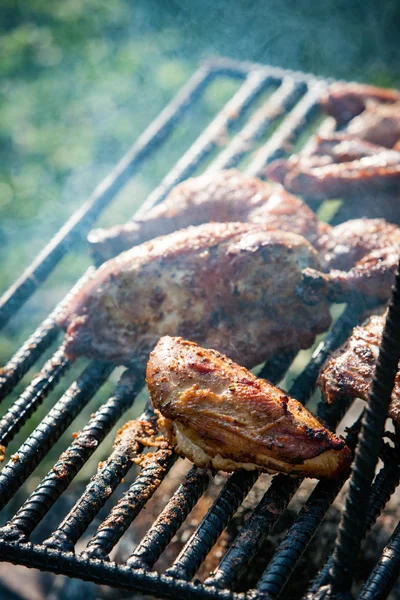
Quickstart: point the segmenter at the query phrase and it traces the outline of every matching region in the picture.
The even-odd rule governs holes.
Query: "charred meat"
[[[179,231],[142,244],[103,264],[71,301],[57,323],[66,330],[66,353],[72,358],[83,354],[127,365],[135,362],[144,365],[152,348],[162,335],[180,335],[223,352],[235,360],[241,359],[246,366],[253,367],[277,353],[309,347],[318,333],[326,330],[331,322],[327,297],[329,280],[319,271],[320,265],[317,253],[304,237],[288,232],[272,231],[260,225],[239,223],[214,223]]]
[[[325,402],[331,403],[343,396],[367,400],[374,376],[385,320],[385,316],[372,316],[364,325],[356,327],[348,341],[332,355],[322,369],[318,381]],[[389,416],[400,426],[400,371],[397,371],[389,412]]]
[[[324,224],[319,222],[314,212],[298,198],[294,197],[279,185],[267,183],[257,178],[248,176],[234,169],[211,174],[205,174],[185,181],[175,187],[164,201],[149,211],[142,219],[108,229],[95,229],[89,235],[88,239],[96,256],[103,261],[113,257],[121,252],[150,239],[190,226],[194,226],[209,222],[238,222],[261,223],[273,228],[301,234],[313,244],[324,229]]]
[[[264,380],[256,378],[253,374],[218,352],[202,348],[195,344],[176,337],[163,337],[151,354],[147,369],[146,378],[151,399],[160,416],[159,423],[161,430],[178,453],[183,455],[199,466],[231,471],[242,469],[281,472],[299,476],[314,477],[335,477],[349,466],[350,452],[342,440],[329,431],[297,401],[289,397],[281,390]]]

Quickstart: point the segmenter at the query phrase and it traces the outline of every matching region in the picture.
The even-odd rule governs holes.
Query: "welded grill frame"
[[[215,572],[203,585],[193,580],[193,576],[258,477],[257,473],[241,472],[232,475],[170,569],[160,576],[152,567],[211,481],[212,472],[195,467],[191,469],[125,565],[109,562],[108,555],[167,474],[177,458],[170,450],[156,452],[154,461],[146,465],[89,542],[83,554],[73,555],[74,546],[131,466],[128,454],[116,449],[87,486],[83,494],[50,538],[41,544],[31,544],[30,535],[118,420],[130,407],[144,383],[143,374],[136,372],[129,379],[122,377],[113,394],[98,410],[24,504],[0,531],[0,559],[120,588],[168,598],[215,598],[235,600],[277,598],[344,482],[319,482],[262,575],[256,588],[245,594],[231,591],[302,482],[283,475],[276,475]],[[219,153],[207,171],[235,166],[281,116],[286,117],[252,158],[245,172],[260,176],[267,163],[287,152],[289,144],[297,139],[317,113],[320,94],[331,81],[272,67],[215,58],[204,63],[89,198],[61,229],[20,278],[0,299],[0,327],[4,326],[41,284],[73,245],[82,240],[104,208],[109,204],[136,170],[165,141],[176,125],[212,82],[223,75],[244,80],[241,87],[143,204],[135,216],[141,215],[164,198],[175,185],[190,176],[220,144],[220,138],[269,86],[279,86],[265,103],[252,114],[243,127]],[[112,365],[98,361],[89,364],[78,378],[62,396],[18,451],[18,461],[10,460],[0,473],[0,510],[4,507],[45,455],[112,372]],[[6,446],[70,367],[61,346],[0,421],[0,444]],[[60,333],[55,320],[68,300],[69,294],[53,311],[8,363],[0,375],[0,400],[6,397]],[[360,307],[349,304],[288,392],[305,404],[314,390],[319,369],[328,355],[344,341],[360,318]],[[394,450],[385,446],[381,455],[384,465],[372,485],[367,518],[360,535],[365,536],[376,520],[400,480],[400,467]],[[385,598],[395,580],[400,564],[400,532],[398,526],[360,597],[364,599]],[[274,358],[262,368],[260,375],[278,383],[291,364],[293,355]],[[321,416],[333,429],[350,404],[346,399],[328,410],[322,406]],[[309,589],[310,598],[329,581],[330,557]],[[348,444],[354,448],[361,421],[348,435]],[[81,286],[92,271],[91,267],[74,288]],[[152,414],[146,410],[142,418],[150,419]]]

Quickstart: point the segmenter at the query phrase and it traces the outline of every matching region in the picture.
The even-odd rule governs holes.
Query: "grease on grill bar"
[[[110,554],[141,510],[160,486],[177,459],[170,450],[161,449],[148,458],[139,474],[89,540],[83,553],[74,555],[76,544],[132,465],[124,447],[117,446],[86,487],[85,491],[50,537],[44,543],[30,544],[30,536],[116,423],[132,405],[143,384],[143,374],[137,373],[135,378],[122,376],[113,394],[97,411],[16,513],[0,530],[0,559],[159,597],[174,598],[244,600],[251,596],[235,591],[253,558],[300,486],[302,481],[279,474],[275,477],[214,572],[202,583],[191,581],[260,475],[254,472],[237,472],[228,478],[205,516],[165,574],[158,574],[153,567],[216,475],[210,470],[192,467],[124,564],[110,562]],[[145,159],[149,160],[211,83],[223,75],[245,80],[239,89],[141,207],[136,218],[162,200],[177,183],[192,175],[213,155],[217,154],[207,168],[209,172],[237,165],[256,149],[245,169],[248,174],[260,175],[268,162],[287,153],[317,116],[319,96],[330,82],[305,75],[259,65],[217,59],[203,65],[140,138],[112,172],[96,189],[88,201],[68,222],[15,284],[0,300],[0,326],[4,325],[36,290],[58,263],[74,241],[86,233],[94,221]],[[11,458],[0,474],[0,509],[5,506],[113,371],[113,365],[93,361],[65,392],[17,452],[18,460]],[[251,594],[252,599],[275,598],[279,596],[344,482],[321,482],[317,484]],[[71,366],[63,357],[61,346],[0,421],[0,443],[6,446]],[[0,373],[0,399],[5,398],[57,337],[56,317],[68,300],[68,295],[33,334]],[[348,306],[316,350],[310,362],[291,386],[290,394],[305,404],[313,393],[319,369],[331,351],[342,344],[361,317],[362,307]],[[381,454],[384,465],[373,483],[366,520],[360,535],[366,536],[399,482],[400,470],[394,450],[386,445]],[[400,537],[397,527],[360,596],[368,600],[387,597],[398,570]],[[283,377],[295,356],[274,357],[258,374],[277,384]],[[322,406],[318,415],[333,429],[350,404],[345,399],[330,407]],[[308,598],[313,598],[322,585],[329,583],[330,557],[308,589]],[[247,113],[264,92],[271,89],[273,93],[247,119]],[[219,147],[221,135],[236,129],[241,127],[223,149]],[[348,433],[348,443],[354,446],[358,427]],[[260,143],[272,128],[274,132],[260,148]],[[331,123],[325,121],[321,129],[331,128]],[[76,284],[83,284],[90,271]],[[152,418],[146,410],[142,418]]]

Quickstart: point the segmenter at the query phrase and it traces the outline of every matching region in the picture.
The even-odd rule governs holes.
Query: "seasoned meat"
[[[359,297],[364,295],[379,301],[386,302],[390,297],[400,254],[400,228],[382,219],[370,219],[362,218],[350,220],[329,229],[319,240],[317,247],[321,263],[329,275],[331,289],[329,297],[333,300],[343,301],[351,295],[356,293]]]
[[[306,148],[297,155],[293,155],[288,158],[282,158],[274,160],[266,167],[265,174],[271,180],[286,185],[291,185],[286,182],[286,177],[291,173],[297,172],[308,173],[311,169],[328,165],[346,162],[347,163],[359,160],[366,157],[375,157],[379,154],[380,160],[384,159],[395,162],[393,164],[400,164],[400,153],[360,139],[352,135],[340,133],[331,133],[333,134],[321,136],[317,134],[309,143]]]
[[[372,316],[364,325],[354,328],[351,337],[341,348],[337,350],[322,368],[318,381],[325,402],[331,403],[341,396],[357,397],[367,401],[375,371],[381,339],[385,321],[385,316]],[[396,376],[389,412],[390,417],[400,426],[400,370]]]
[[[317,215],[299,199],[293,196],[278,185],[264,182],[259,179],[248,176],[234,169],[211,174],[205,174],[185,181],[175,187],[164,201],[149,211],[142,219],[108,229],[95,229],[89,235],[88,239],[97,257],[104,261],[133,246],[153,238],[193,225],[198,225],[209,222],[239,222],[262,223],[272,228],[299,233],[313,243],[324,229],[324,224],[318,222]]]
[[[386,151],[373,156],[368,156],[355,161],[339,163],[331,163],[319,165],[312,162],[312,157],[303,159],[295,157],[286,161],[276,164],[275,161],[267,168],[266,173],[269,178],[283,181],[284,186],[293,193],[316,199],[357,197],[374,192],[393,192],[398,193],[400,189],[400,154],[393,151]]]
[[[321,262],[326,270],[337,269],[347,271],[372,253],[377,256],[382,249],[387,257],[387,249],[397,249],[397,253],[400,253],[400,228],[396,225],[389,223],[383,219],[372,219],[363,218],[350,220],[328,229],[318,240],[317,247]],[[397,267],[397,262],[392,267]]]
[[[365,110],[368,101],[374,100],[380,103],[386,103],[390,104],[400,101],[400,93],[396,90],[381,88],[369,85],[353,83],[342,83],[338,82],[331,85],[324,96],[321,100],[322,106],[326,112],[334,117],[340,125],[348,122],[351,119]]]
[[[334,477],[349,466],[350,452],[342,440],[323,427],[316,418],[297,401],[289,397],[281,390],[254,375],[215,350],[207,350],[195,344],[176,337],[162,337],[152,353],[147,368],[146,378],[152,403],[160,415],[159,424],[174,449],[200,466],[232,471],[242,469],[282,472],[300,476],[317,477]]]
[[[377,104],[373,102],[368,103],[365,110],[359,115],[350,121],[346,129],[349,134],[354,135],[366,141],[389,148],[393,148],[400,138],[400,101],[394,104]]]
[[[311,154],[305,156],[301,154],[297,155],[293,155],[288,158],[282,158],[274,160],[266,167],[265,171],[266,177],[272,181],[281,183],[284,185],[288,175],[299,170],[307,172],[312,169],[325,166],[330,165],[334,162],[330,156],[326,155]]]
[[[158,339],[164,335],[180,335],[219,350],[250,367],[257,365],[277,353],[310,347],[318,333],[326,330],[330,323],[327,295],[327,278],[317,271],[320,267],[317,252],[303,237],[287,232],[271,231],[260,225],[239,223],[218,224],[214,223],[179,231],[137,246],[102,265],[71,301],[57,323],[66,330],[66,352],[71,358],[82,354],[128,365],[136,361],[143,365]]]
[[[400,248],[398,246],[384,248],[370,253],[355,264],[349,271],[333,270],[329,271],[329,279],[331,287],[330,298],[333,301],[343,302],[349,299],[353,294],[359,297],[359,301],[364,297],[374,298],[376,301],[385,302],[389,300],[391,293],[391,289],[395,279],[395,275],[399,259]]]
[[[299,156],[314,157],[324,157],[327,162],[328,157],[335,163],[349,162],[370,156],[375,156],[384,152],[387,157],[392,157],[400,162],[400,152],[396,157],[395,150],[389,150],[383,146],[371,143],[347,133],[337,132],[328,135],[315,135],[307,146],[306,150],[301,151]]]

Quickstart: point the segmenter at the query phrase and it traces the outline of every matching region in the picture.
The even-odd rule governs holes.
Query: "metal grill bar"
[[[101,386],[113,370],[113,366],[108,363],[98,362],[89,365],[75,382],[69,388],[35,430],[27,439],[17,452],[14,459],[9,461],[0,474],[0,510],[4,507],[16,491],[33,471],[49,450],[61,436],[77,415]]]
[[[213,473],[208,469],[201,469],[194,466],[186,476],[184,480],[139,544],[126,563],[133,568],[144,568],[151,569],[160,556],[163,551],[172,539],[201,496],[208,487]]]
[[[16,563],[81,579],[86,581],[90,581],[136,592],[176,600],[252,600],[248,594],[235,594],[229,591],[215,589],[200,585],[194,586],[184,581],[177,580],[168,576],[142,570],[133,570],[128,567],[91,559],[84,560],[80,557],[54,549],[32,544],[18,545],[0,541],[0,555],[7,556],[8,561]]]
[[[88,556],[99,558],[100,557],[105,558],[107,554],[114,546],[129,526],[132,521],[159,487],[178,457],[170,451],[158,452],[157,458],[152,458],[141,470],[135,481],[114,508],[108,518],[101,524],[95,537],[91,540],[85,553]]]
[[[167,574],[176,578],[189,581],[198,569],[224,529],[230,521],[234,514],[245,498],[259,476],[258,472],[252,471],[234,473],[227,482],[202,521],[181,552],[171,567],[167,570]]]
[[[309,84],[307,93],[304,96],[298,103],[289,116],[263,147],[257,152],[255,157],[251,164],[245,171],[250,175],[259,175],[264,169],[266,164],[279,157],[287,150],[289,145],[294,142],[297,136],[301,133],[314,117],[319,107],[319,99],[326,86],[325,82],[318,81],[313,84]]]
[[[215,586],[220,589],[227,588],[231,589],[240,578],[262,545],[268,535],[300,486],[303,480],[299,478],[293,479],[281,474],[275,476],[269,488],[257,506],[253,511],[243,526],[242,529],[222,560],[214,575],[207,579],[206,584]]]
[[[91,266],[84,275],[57,306],[53,311],[27,340],[5,366],[0,371],[0,400],[4,399],[23,377],[29,369],[58,336],[60,330],[56,324],[56,320],[70,300],[85,283],[95,270]]]
[[[394,531],[377,564],[372,572],[359,596],[359,600],[381,600],[388,596],[398,577],[400,572],[400,522]]]
[[[293,524],[288,531],[283,541],[280,545],[263,574],[256,588],[267,595],[272,599],[278,597],[290,577],[302,555],[311,541],[331,505],[347,479],[347,474],[337,481],[320,481],[315,488]],[[359,430],[361,426],[360,418],[347,436],[346,443],[353,451],[356,444]]]
[[[23,393],[11,407],[0,421],[0,444],[4,446],[8,445],[34,411],[37,409],[47,396],[55,387],[61,378],[69,369],[71,365],[70,361],[65,357],[63,345],[61,346],[32,381]]]
[[[291,79],[287,78],[283,80],[281,85],[268,101],[261,108],[256,111],[247,124],[232,140],[227,148],[220,153],[207,170],[208,173],[214,172],[236,166],[241,159],[248,153],[254,143],[264,135],[279,116],[291,109],[294,104],[305,90],[305,83],[296,83]]]
[[[367,516],[364,525],[362,537],[364,539],[372,528],[400,481],[400,466],[397,460],[397,450],[385,449],[386,456],[384,466],[378,474],[372,486],[371,491]],[[318,590],[329,582],[329,573],[332,566],[333,558],[333,549],[332,553],[313,581],[305,597],[308,600],[313,600]]]
[[[395,282],[383,332],[374,376],[353,465],[345,508],[342,514],[338,534],[337,544],[334,553],[331,574],[331,581],[333,589],[343,591],[350,590],[362,536],[363,528],[367,510],[364,500],[370,489],[373,480],[375,469],[381,447],[383,433],[400,358],[400,338],[398,334],[400,330],[400,273],[397,269]]]
[[[87,528],[101,508],[133,465],[131,439],[120,443],[94,476],[85,491],[52,535],[44,544],[49,547],[67,551],[72,550],[78,540]],[[155,453],[153,461],[149,461],[142,470],[140,476],[148,483],[152,482],[154,491],[173,465],[177,457],[171,450],[160,450]],[[146,420],[147,414],[146,412],[141,419]],[[150,496],[151,492],[147,490]]]
[[[125,373],[121,378],[112,397],[96,412],[71,445],[60,457],[58,461],[36,489],[7,525],[0,533],[0,539],[23,539],[28,537],[93,453],[121,416],[133,403],[143,384],[142,376]]]
[[[267,86],[273,83],[273,78],[262,70],[250,74],[245,82],[233,97],[213,120],[190,148],[177,163],[156,189],[151,193],[135,214],[135,218],[140,218],[151,208],[163,200],[174,187],[183,180],[189,177],[196,168],[219,146],[221,138],[232,126]]]

